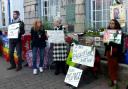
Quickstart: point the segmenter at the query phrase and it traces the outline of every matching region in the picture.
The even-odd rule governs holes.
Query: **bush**
[[[44,23],[43,24],[45,29],[48,30],[52,30],[53,28],[52,23],[51,23],[48,21],[44,21]]]

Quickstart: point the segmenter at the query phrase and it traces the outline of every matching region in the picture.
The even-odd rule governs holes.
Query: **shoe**
[[[36,75],[37,75],[37,69],[33,69],[33,74]]]
[[[118,85],[116,83],[113,87],[113,89],[119,89]]]
[[[41,73],[43,72],[43,68],[41,67],[39,67],[40,74]]]
[[[128,84],[126,88],[127,89],[128,89]]]
[[[59,75],[61,73],[57,71],[56,70],[55,75]]]
[[[27,62],[24,66],[24,67],[28,67],[28,63]]]
[[[16,66],[12,66],[8,68],[7,69],[7,70],[11,70],[16,68]]]
[[[16,70],[17,72],[21,70],[23,68],[21,67],[17,67]]]
[[[66,83],[65,85],[70,87],[71,85]]]
[[[109,87],[113,87],[114,85],[114,84],[110,79],[108,82]]]
[[[65,75],[68,73],[64,72],[62,73]]]
[[[71,85],[71,89],[78,89],[76,87],[72,86]]]

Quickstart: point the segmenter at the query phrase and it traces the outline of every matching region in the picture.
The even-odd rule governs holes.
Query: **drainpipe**
[[[8,17],[9,21],[9,25],[11,22],[11,15],[10,4],[10,0],[8,0],[8,13],[9,19]]]
[[[2,16],[2,0],[0,0],[0,26],[1,28],[3,24],[2,21],[3,21]]]

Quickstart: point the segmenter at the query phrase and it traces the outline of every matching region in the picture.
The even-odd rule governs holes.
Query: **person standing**
[[[39,49],[39,51],[40,55],[39,53],[40,59],[39,70],[42,74],[43,70],[43,66],[44,62],[43,64],[44,60],[44,49],[45,51],[47,37],[45,33],[45,29],[43,27],[42,21],[40,20],[36,20],[34,23],[32,28],[31,29],[31,35],[32,45],[31,43],[32,48],[33,62],[33,73],[35,76],[38,72],[37,61],[37,53]]]
[[[106,45],[105,54],[106,52],[105,56],[106,54],[108,61],[108,68],[109,76],[111,81],[110,86],[114,87],[112,88],[114,89],[118,89],[117,81],[118,79],[118,62],[121,58],[121,54],[123,53],[123,35],[122,33],[121,44],[118,44],[110,41],[108,44],[106,42],[105,47]],[[120,25],[118,21],[114,19],[112,19],[109,24],[108,29],[111,30],[116,30],[117,31],[117,35],[118,35],[118,31],[121,31],[121,29]]]
[[[66,70],[65,63],[67,56],[67,44],[64,42],[60,43],[52,43],[53,49],[53,60],[55,63],[55,75],[59,75],[61,71],[63,74],[66,74]],[[65,33],[64,28],[65,27],[61,24],[61,20],[58,16],[56,19],[55,17],[54,24],[54,29],[55,31],[59,30],[63,30]],[[59,37],[58,39],[60,39]]]
[[[11,24],[19,23],[20,27],[19,25],[18,38],[13,39],[9,39],[9,52],[10,62],[11,66],[7,69],[10,70],[15,69],[16,67],[16,71],[20,71],[22,68],[22,46],[21,37],[25,32],[24,26],[24,22],[20,20],[20,12],[18,11],[13,11],[13,19]],[[14,54],[15,48],[16,48],[18,59],[18,64],[17,66],[14,60]]]

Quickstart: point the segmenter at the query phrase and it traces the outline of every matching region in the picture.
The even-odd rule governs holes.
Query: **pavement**
[[[57,76],[54,75],[54,70],[52,70],[46,69],[44,72],[37,75],[33,75],[32,73],[32,69],[25,67],[22,68],[24,69],[18,72],[14,71],[16,70],[7,71],[6,68],[9,67],[9,63],[6,63],[4,59],[2,58],[0,58],[0,89],[72,89],[68,87],[64,82],[65,75],[61,74]],[[81,82],[78,89],[113,89],[109,87],[108,88],[107,78],[105,78],[102,74],[98,79],[86,78],[88,79]],[[121,85],[120,89],[126,89],[125,87],[127,86],[122,85],[122,84],[121,82],[122,87]]]

